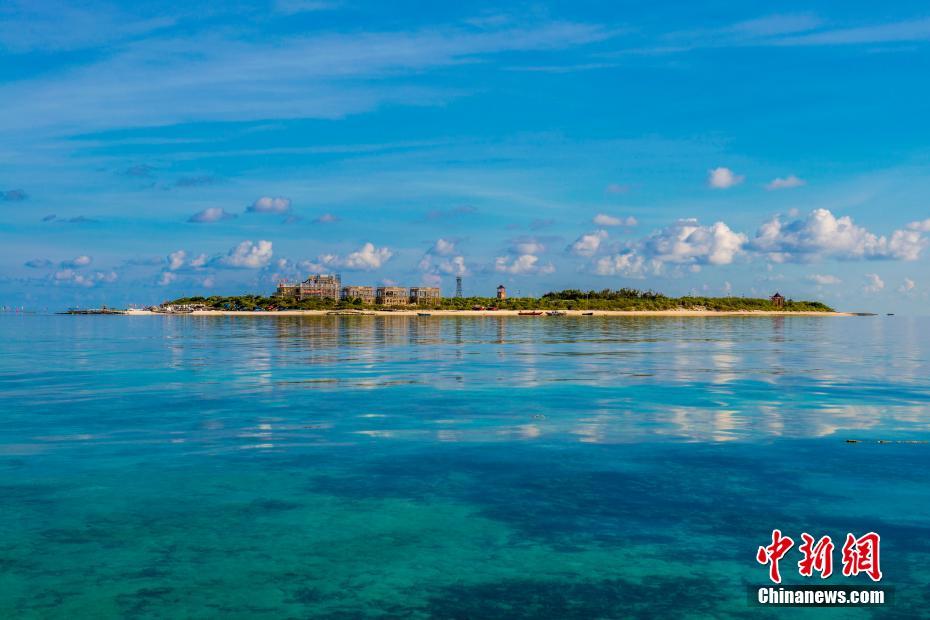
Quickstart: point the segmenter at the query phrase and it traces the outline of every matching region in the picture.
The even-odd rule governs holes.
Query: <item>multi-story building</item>
[[[341,281],[339,275],[326,275],[316,274],[310,276],[302,283],[280,282],[277,289],[277,295],[283,297],[292,297],[299,300],[314,299],[324,299],[339,300],[341,295]]]
[[[411,287],[409,290],[409,302],[412,304],[425,305],[438,303],[440,299],[440,289],[436,287]]]
[[[499,300],[503,300],[507,298],[507,294],[506,289],[502,284],[497,287],[497,299]]]
[[[375,301],[375,289],[370,286],[347,286],[342,288],[342,300],[347,301],[351,301],[357,299],[361,299],[364,304],[373,304]]]
[[[376,288],[376,303],[388,306],[397,306],[408,305],[409,299],[408,290],[402,287],[388,286],[384,286]]]

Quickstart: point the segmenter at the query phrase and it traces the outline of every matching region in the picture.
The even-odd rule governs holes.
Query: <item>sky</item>
[[[841,310],[927,314],[930,283],[930,9],[925,2],[781,2],[765,8],[746,2],[365,2],[358,0],[272,0],[268,2],[56,2],[7,0],[0,5],[0,305],[56,309],[72,306],[150,304],[185,295],[273,293],[276,281],[336,272],[346,284],[438,285],[449,296],[462,275],[465,294],[489,296],[503,283],[512,295],[538,295],[551,290],[632,287],[681,294],[768,296],[821,300]]]

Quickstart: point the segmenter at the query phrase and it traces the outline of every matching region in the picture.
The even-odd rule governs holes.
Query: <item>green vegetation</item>
[[[417,307],[423,309],[469,310],[478,307],[509,310],[550,309],[579,310],[651,310],[702,309],[716,311],[770,311],[779,310],[769,299],[737,297],[670,297],[651,291],[642,291],[624,288],[617,290],[586,291],[568,290],[547,293],[540,298],[509,298],[504,300],[488,297],[444,298],[435,304]],[[200,304],[219,310],[292,309],[319,310],[361,308],[367,307],[358,299],[349,301],[313,300],[299,300],[251,295],[226,297],[217,296],[205,297],[200,296],[181,298],[167,303],[176,304]],[[795,301],[788,299],[781,311],[833,312],[832,308],[820,302],[812,301]]]

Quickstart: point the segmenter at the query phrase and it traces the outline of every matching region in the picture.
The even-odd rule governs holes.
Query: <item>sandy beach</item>
[[[681,310],[642,311],[596,310],[592,311],[580,310],[564,310],[562,317],[579,317],[584,318],[589,316],[612,317],[749,317],[772,316],[820,316],[824,317],[849,316],[856,316],[855,313],[841,312],[795,312],[773,311],[720,311],[679,309]],[[520,315],[518,310],[430,310],[403,309],[394,311],[378,310],[365,310],[354,315],[356,316],[406,316],[417,317],[418,313],[427,313],[432,317],[498,317],[502,316],[526,318],[559,318],[546,316],[545,310],[535,310],[544,314],[534,316]],[[174,314],[157,313],[146,310],[128,310],[125,315],[136,316],[321,316],[354,316],[349,314],[334,314],[334,310],[222,311],[195,311],[190,313]]]

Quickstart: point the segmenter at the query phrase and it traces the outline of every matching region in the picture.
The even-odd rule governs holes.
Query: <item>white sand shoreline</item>
[[[775,316],[814,316],[833,317],[840,316],[849,317],[857,314],[845,312],[797,312],[775,311],[720,311],[680,309],[676,310],[646,311],[642,310],[629,311],[611,310],[563,310],[564,317],[584,317],[589,316],[612,317],[756,317]],[[394,311],[376,310],[366,310],[355,316],[370,316],[393,317],[398,316],[417,317],[418,313],[427,313],[432,317],[489,317],[554,318],[546,315],[546,310],[534,310],[543,314],[536,317],[520,315],[518,310],[447,310],[403,309]],[[128,310],[125,315],[130,316],[195,316],[199,317],[240,316],[273,316],[282,317],[305,316],[309,317],[332,316],[351,316],[332,314],[334,310],[291,310],[269,311],[238,311],[220,310],[173,314],[157,313],[145,310]]]

